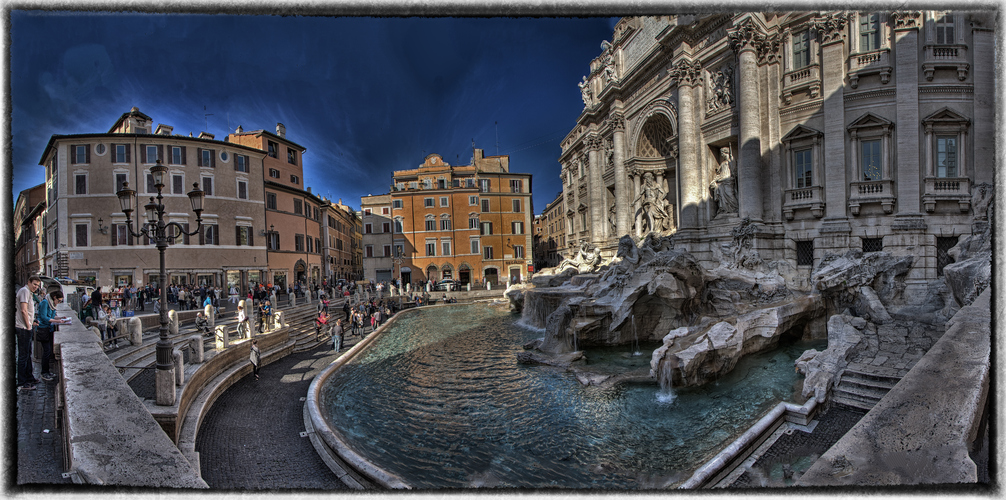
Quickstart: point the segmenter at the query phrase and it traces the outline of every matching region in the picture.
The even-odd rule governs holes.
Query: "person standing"
[[[17,351],[16,368],[17,385],[23,390],[33,390],[37,381],[33,375],[33,369],[30,358],[31,350],[32,330],[37,323],[35,319],[35,304],[33,295],[41,284],[41,279],[36,275],[32,275],[25,286],[20,289],[16,295],[18,306],[15,323]]]
[[[238,292],[235,286],[231,284],[229,291],[229,301],[232,305],[233,304],[237,303],[238,299]]]
[[[342,319],[337,319],[334,326],[333,325],[332,334],[333,348],[335,353],[339,353],[342,344],[344,331],[343,330]]]
[[[138,309],[141,311],[145,311],[145,306],[144,304],[147,298],[146,288],[140,287],[137,292],[138,304]]]
[[[35,336],[42,349],[41,358],[41,378],[46,381],[52,381],[56,376],[50,372],[50,359],[52,355],[54,331],[63,318],[57,317],[55,312],[57,305],[63,301],[64,297],[62,291],[55,290],[40,302]]]
[[[250,361],[252,365],[254,375],[256,380],[260,379],[259,378],[259,371],[261,359],[261,354],[260,350],[257,345],[257,340],[253,340],[251,345],[250,352]]]
[[[238,303],[237,316],[239,337],[243,338],[246,334],[249,338],[251,337],[250,322],[246,312],[242,304]]]

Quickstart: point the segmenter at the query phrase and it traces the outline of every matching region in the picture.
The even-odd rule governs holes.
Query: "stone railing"
[[[819,186],[810,186],[812,187],[788,189],[784,191],[784,196],[783,213],[787,220],[793,220],[795,211],[799,209],[810,209],[814,216],[819,218],[823,216],[824,212],[823,187]]]
[[[850,190],[849,207],[853,215],[859,215],[861,204],[878,203],[882,205],[884,212],[888,214],[892,213],[896,197],[892,180],[880,180],[876,181],[855,181],[850,183]]]
[[[935,69],[940,68],[944,68],[955,69],[958,73],[958,80],[963,82],[966,78],[969,70],[968,55],[968,49],[967,45],[961,45],[952,44],[948,45],[927,45],[923,47],[924,51],[922,64],[924,75],[927,81],[932,81],[934,77]]]
[[[816,63],[793,71],[785,73],[783,79],[782,99],[787,104],[791,103],[792,95],[799,91],[807,90],[810,98],[814,98],[818,97],[821,87],[821,76],[820,65]]]
[[[61,420],[69,474],[76,483],[166,488],[208,488],[198,472],[185,458],[119,373],[103,350],[99,338],[82,324],[68,306],[60,304],[56,310],[59,315],[72,317],[72,324],[61,326],[54,336],[55,348],[60,375],[57,394],[62,403],[57,414]]]
[[[970,208],[971,193],[970,190],[970,179],[966,177],[956,178],[928,177],[925,180],[925,187],[923,197],[923,204],[926,211],[930,213],[934,212],[938,201],[944,201],[957,202],[961,212],[966,213]]]
[[[859,77],[871,74],[880,74],[881,83],[886,84],[889,82],[893,69],[890,59],[890,48],[883,48],[883,49],[857,54],[850,55],[848,62],[848,73],[850,86],[855,90],[858,86]]]

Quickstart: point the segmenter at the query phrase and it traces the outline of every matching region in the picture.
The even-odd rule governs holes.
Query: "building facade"
[[[364,235],[369,220],[374,237],[373,257],[364,257],[365,275],[373,270],[375,280],[379,268],[385,277],[390,261],[393,279],[415,285],[423,281],[451,279],[461,283],[495,283],[524,280],[533,269],[531,174],[509,172],[509,156],[485,156],[483,150],[475,148],[471,164],[464,166],[449,166],[439,154],[429,154],[418,168],[393,172],[393,190],[388,195],[364,198]],[[391,260],[384,256],[385,240],[379,240],[388,221],[391,229]],[[390,214],[385,212],[389,202]]]
[[[265,240],[252,237],[265,229],[262,216],[262,152],[242,145],[216,140],[204,131],[199,137],[172,135],[172,127],[161,124],[154,129],[152,119],[135,108],[122,115],[107,133],[52,135],[38,163],[45,168],[46,207],[41,235],[44,259],[43,271],[50,276],[70,278],[100,286],[159,284],[159,259],[157,249],[148,238],[133,238],[115,193],[128,184],[138,192],[133,214],[134,229],[139,228],[144,206],[157,194],[149,168],[159,162],[168,167],[168,182],[163,191],[166,221],[179,223],[191,231],[197,228],[187,194],[197,183],[205,193],[202,228],[194,235],[177,235],[165,255],[169,282],[222,286],[244,283],[267,269]]]
[[[362,262],[357,258],[355,251],[360,245],[358,230],[360,222],[360,217],[357,212],[350,207],[343,204],[341,199],[335,203],[323,198],[323,203],[325,218],[321,228],[322,232],[324,273],[329,283],[334,283],[341,279],[348,281],[356,281],[362,279],[363,275]]]
[[[711,267],[723,258],[722,249],[741,228],[750,236],[751,248],[766,260],[785,260],[808,273],[828,253],[843,253],[852,249],[918,256],[907,283],[918,290],[941,273],[947,250],[971,232],[971,198],[984,196],[993,179],[995,13],[930,11],[858,12],[840,11],[712,14],[622,18],[579,86],[586,107],[560,146],[567,248],[587,240],[613,256],[619,236],[674,235],[674,246],[688,249]]]
[[[42,241],[39,236],[44,230],[44,217],[46,202],[45,196],[46,192],[44,183],[20,192],[16,202],[13,216],[14,228],[14,279],[17,284],[27,283],[27,278],[34,274],[42,274],[43,270],[42,259],[43,252]]]
[[[540,234],[536,229],[536,237],[540,238],[536,245],[536,269],[542,269],[557,266],[567,256],[562,253],[566,250],[566,211],[564,207],[564,196],[561,191],[552,202],[550,202],[539,217]]]
[[[404,250],[403,246],[399,247],[400,252],[396,254],[393,249],[394,241],[393,222],[391,214],[392,204],[391,194],[365,196],[361,198],[361,208],[363,233],[362,240],[364,271],[363,279],[372,282],[389,282],[397,278],[395,272],[395,257],[399,257]]]

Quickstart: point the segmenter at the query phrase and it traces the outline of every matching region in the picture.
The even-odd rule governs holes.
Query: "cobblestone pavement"
[[[304,430],[303,405],[311,380],[336,358],[328,342],[313,350],[291,354],[261,368],[259,381],[250,374],[230,387],[213,405],[200,426],[195,449],[200,453],[200,465],[203,478],[211,488],[261,490],[290,489],[343,490],[347,488],[331,471],[319,457],[308,438],[298,435]],[[348,343],[352,345],[360,339],[355,337]]]
[[[783,434],[756,460],[752,466],[730,485],[731,488],[766,487],[777,487],[788,486],[857,423],[865,415],[865,411],[847,407],[834,405],[824,413],[817,416],[818,424],[810,433],[794,429]]]
[[[45,484],[72,484],[70,479],[62,477],[63,465],[62,432],[60,427],[56,425],[55,412],[55,390],[57,381],[46,382],[39,380],[35,390],[26,391],[20,390],[16,393],[17,447],[16,482],[18,486]],[[37,363],[35,378],[40,378]]]

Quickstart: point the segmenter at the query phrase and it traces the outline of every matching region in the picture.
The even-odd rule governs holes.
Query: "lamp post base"
[[[156,396],[156,404],[162,406],[171,406],[175,404],[176,400],[176,391],[175,370],[172,368],[167,370],[157,369],[155,378]]]

